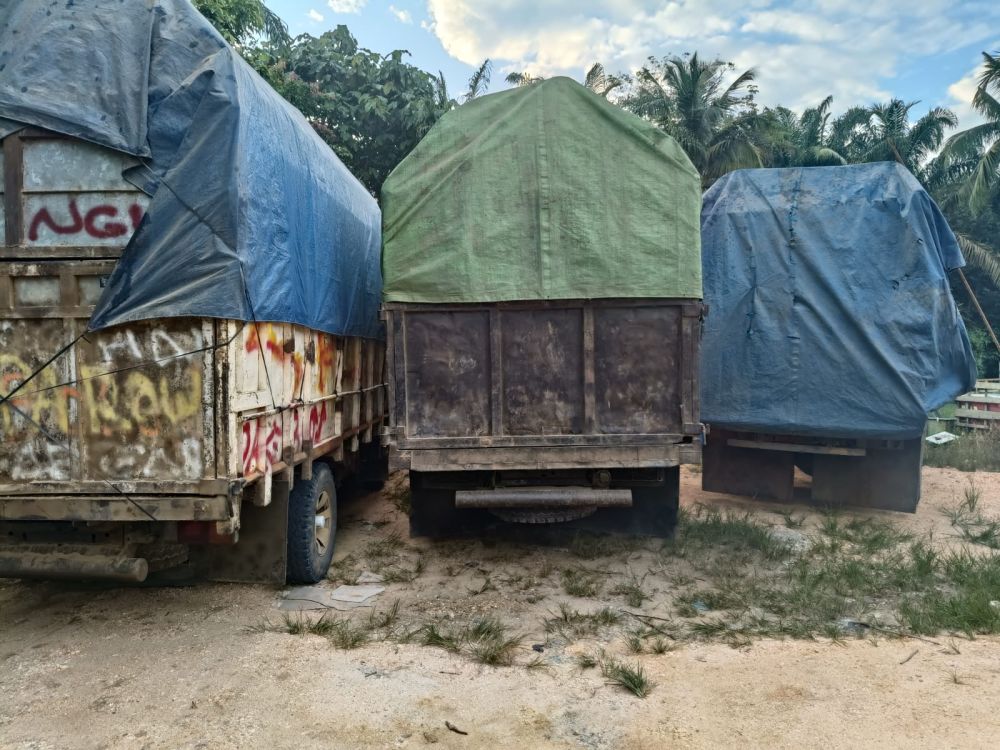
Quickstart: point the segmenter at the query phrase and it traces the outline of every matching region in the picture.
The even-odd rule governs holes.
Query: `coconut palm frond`
[[[996,287],[1000,290],[1000,253],[993,249],[981,243],[975,241],[963,234],[957,234],[956,236],[965,259],[969,265],[984,273]]]

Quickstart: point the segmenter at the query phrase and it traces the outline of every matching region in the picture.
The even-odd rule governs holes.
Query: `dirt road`
[[[592,596],[570,596],[557,572],[575,563],[572,550],[556,547],[533,549],[496,539],[435,544],[395,538],[404,529],[399,480],[381,496],[347,506],[342,516],[335,576],[350,578],[361,568],[378,567],[388,582],[376,605],[383,610],[398,599],[402,625],[494,614],[522,636],[515,666],[490,668],[461,654],[395,639],[377,640],[348,651],[333,647],[328,637],[284,633],[275,590],[263,587],[210,584],[184,588],[120,589],[53,583],[0,582],[0,748],[440,748],[990,747],[1000,735],[1000,638],[936,636],[927,640],[887,638],[874,631],[862,639],[759,640],[738,649],[719,642],[683,642],[664,653],[630,654],[621,635],[594,634],[566,642],[546,631],[545,621],[560,604],[581,608],[605,604],[631,612],[609,580]],[[649,616],[669,616],[666,602],[681,573],[650,546],[637,546],[587,559],[587,566],[614,578],[640,575],[649,598],[640,609]],[[915,517],[888,516],[913,531],[948,535],[948,521],[940,512],[959,497],[970,476],[946,469],[925,469],[925,497]],[[628,663],[640,663],[655,686],[644,700],[608,683],[599,669],[581,669],[576,656],[603,650]],[[1000,514],[1000,474],[975,474],[984,510]],[[738,501],[701,494],[697,475],[685,473],[683,495],[686,504],[709,501],[742,508]],[[756,506],[760,517],[781,528],[780,507]],[[817,516],[807,514],[801,533],[808,536]]]

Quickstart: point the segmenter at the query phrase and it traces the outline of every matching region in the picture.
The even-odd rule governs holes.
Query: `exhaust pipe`
[[[96,579],[125,582],[144,582],[149,572],[148,561],[142,558],[118,557],[96,554],[20,551],[9,547],[0,549],[0,577],[35,579]]]

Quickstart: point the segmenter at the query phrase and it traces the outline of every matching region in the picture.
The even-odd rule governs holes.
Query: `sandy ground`
[[[760,641],[739,650],[723,644],[689,643],[663,655],[626,656],[621,642],[564,644],[545,637],[543,620],[561,601],[575,607],[625,606],[607,582],[599,596],[584,601],[564,594],[556,570],[581,563],[560,547],[534,548],[496,539],[440,543],[411,540],[391,554],[386,570],[423,569],[413,581],[389,583],[377,606],[400,600],[401,620],[416,623],[494,613],[526,638],[518,667],[487,667],[435,648],[384,641],[343,652],[321,637],[259,630],[264,622],[280,623],[274,588],[209,583],[186,588],[132,589],[49,583],[0,582],[0,748],[454,748],[993,747],[1000,732],[1000,638],[955,641],[946,635],[929,640]],[[404,489],[398,476],[383,494],[352,502],[342,509],[337,575],[349,577],[370,565],[371,544],[405,531],[405,520],[392,503]],[[1000,474],[967,474],[945,469],[924,469],[924,498],[915,516],[876,513],[921,534],[931,530],[946,543],[953,531],[940,511],[957,503],[971,476],[981,492],[983,511],[1000,515]],[[663,613],[677,571],[644,546],[585,562],[610,576],[641,575],[652,598],[641,611]],[[605,683],[598,670],[580,671],[573,654],[600,647],[642,665],[656,685],[644,701]],[[683,473],[684,504],[706,502],[753,510],[764,520],[781,528],[780,507],[701,493],[697,474]],[[545,669],[525,669],[533,643],[544,644]],[[807,533],[818,517],[810,515],[803,530]],[[446,721],[468,734],[449,731]]]

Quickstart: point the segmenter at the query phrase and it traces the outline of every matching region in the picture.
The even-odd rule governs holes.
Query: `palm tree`
[[[830,146],[832,128],[830,126],[832,96],[828,96],[818,106],[807,109],[800,115],[784,107],[766,108],[761,116],[759,130],[763,136],[760,146],[765,154],[765,165],[773,167],[817,166],[843,165],[847,163],[846,157]]]
[[[469,80],[467,92],[463,96],[463,102],[468,102],[486,93],[488,89],[490,81],[492,69],[492,62],[487,57],[479,68],[475,70]]]
[[[762,151],[756,142],[755,132],[762,124],[753,104],[755,72],[751,69],[740,73],[726,86],[726,80],[734,66],[721,60],[702,61],[696,52],[689,57],[669,57],[658,61],[653,59],[636,74],[633,89],[621,104],[628,109],[652,122],[673,136],[684,149],[701,174],[706,185],[726,172],[743,167],[758,167],[763,165]]]
[[[914,123],[909,123],[909,112],[918,102],[905,102],[899,99],[893,99],[888,102],[850,109],[834,121],[831,129],[830,144],[833,150],[854,162],[895,161],[902,164],[919,177],[923,176],[928,158],[942,146],[946,129],[957,126],[957,118],[949,109],[934,107]]]
[[[601,63],[594,63],[585,74],[584,86],[606,99],[611,91],[622,86],[625,82],[622,77],[608,74]],[[536,76],[524,71],[516,71],[508,74],[505,79],[506,83],[515,87],[525,87],[544,80],[544,76]]]
[[[956,174],[966,174],[963,192],[973,210],[982,210],[1000,183],[1000,102],[991,90],[1000,96],[1000,51],[991,55],[983,51],[984,65],[973,100],[973,106],[985,119],[984,123],[962,131],[952,136],[948,141],[943,152],[948,170]]]
[[[434,94],[434,100],[437,108],[443,112],[453,108],[457,105],[450,97],[443,72],[439,70],[438,76],[432,78],[432,83]]]
[[[506,76],[505,81],[510,85],[516,87],[524,87],[543,80],[545,79],[540,76],[534,76],[529,73],[523,71],[521,72],[511,72]]]
[[[623,86],[625,82],[622,77],[613,75],[607,73],[603,65],[599,63],[594,63],[585,75],[584,85],[595,93],[607,99],[609,94],[614,90]]]

